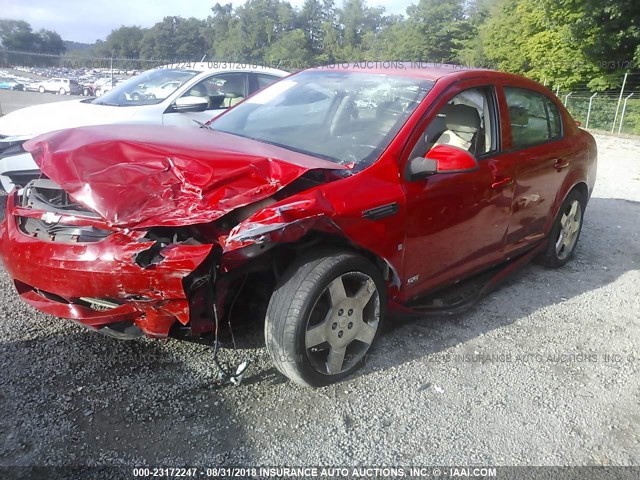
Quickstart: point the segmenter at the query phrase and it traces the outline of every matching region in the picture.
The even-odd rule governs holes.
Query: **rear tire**
[[[272,294],[267,310],[265,324],[265,340],[267,349],[276,368],[294,382],[304,386],[321,386],[339,381],[352,373],[364,363],[367,354],[380,331],[384,316],[386,287],[379,270],[365,258],[351,252],[327,252],[323,254],[308,255],[290,266]]]
[[[549,239],[547,247],[536,259],[538,263],[551,268],[557,268],[566,264],[572,257],[579,239],[583,222],[583,217],[586,204],[586,200],[582,194],[577,190],[572,190],[565,200],[557,215],[548,238]]]
[[[61,95],[65,95],[66,94],[66,90],[63,88],[62,87],[59,91],[60,96]]]
[[[39,93],[45,93],[45,91],[44,87],[39,87],[38,89]]]

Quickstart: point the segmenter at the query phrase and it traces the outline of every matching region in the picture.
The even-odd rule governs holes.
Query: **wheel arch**
[[[227,278],[231,287],[235,281],[240,289],[250,292],[258,285],[265,286],[265,274],[270,277],[269,283],[276,285],[280,280],[288,268],[303,256],[349,252],[357,254],[369,260],[380,272],[387,288],[399,288],[401,280],[397,271],[389,261],[371,250],[361,247],[338,233],[330,233],[312,230],[295,241],[277,244],[260,254],[249,258],[240,266],[232,270]],[[225,298],[220,300],[225,304],[234,298]],[[233,297],[240,297],[244,292],[237,292]],[[235,253],[241,253],[241,248]]]
[[[295,241],[278,245],[271,250],[272,255],[271,264],[281,270],[286,268],[302,256],[319,251],[329,254],[333,252],[351,252],[360,255],[368,260],[379,270],[388,286],[400,286],[400,278],[396,269],[388,260],[376,253],[355,243],[348,238],[336,232],[331,233],[312,230],[299,239]]]
[[[584,207],[586,208],[590,195],[588,185],[584,180],[580,179],[581,180],[571,183],[571,187],[561,190],[557,196],[555,202],[553,209],[546,222],[545,229],[546,234],[549,234],[556,218],[567,197],[574,191],[578,191],[583,197],[585,201]]]

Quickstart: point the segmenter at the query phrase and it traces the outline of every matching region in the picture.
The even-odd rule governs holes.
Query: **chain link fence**
[[[640,88],[633,91],[625,89],[622,95],[613,93],[581,92],[576,93],[570,92],[562,92],[559,96],[571,114],[584,128],[617,134],[640,135]]]

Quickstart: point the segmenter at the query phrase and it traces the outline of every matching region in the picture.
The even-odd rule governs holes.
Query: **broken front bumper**
[[[135,261],[137,255],[154,247],[156,243],[144,238],[144,232],[132,231],[114,231],[101,240],[85,243],[61,242],[30,236],[21,230],[18,222],[26,215],[33,217],[39,213],[15,206],[15,195],[10,195],[7,201],[6,216],[0,227],[0,257],[22,298],[40,311],[56,316],[71,319],[95,330],[114,328],[121,332],[126,324],[137,327],[141,333],[154,337],[165,337],[174,323],[188,324],[192,315],[190,301],[185,289],[194,289],[194,282],[204,283],[195,278],[200,270],[209,263],[213,244],[172,244],[160,249],[160,260],[146,267],[139,266]],[[66,221],[78,222],[79,217],[72,216],[53,220],[62,223]],[[43,211],[41,219],[51,221]]]

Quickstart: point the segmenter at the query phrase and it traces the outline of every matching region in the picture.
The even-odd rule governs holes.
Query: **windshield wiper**
[[[201,122],[195,119],[193,119],[191,120],[200,126],[200,128],[205,128],[210,130],[214,130],[214,128],[209,124],[205,122]]]
[[[96,105],[113,106],[122,106],[121,104],[105,102],[91,102]]]

